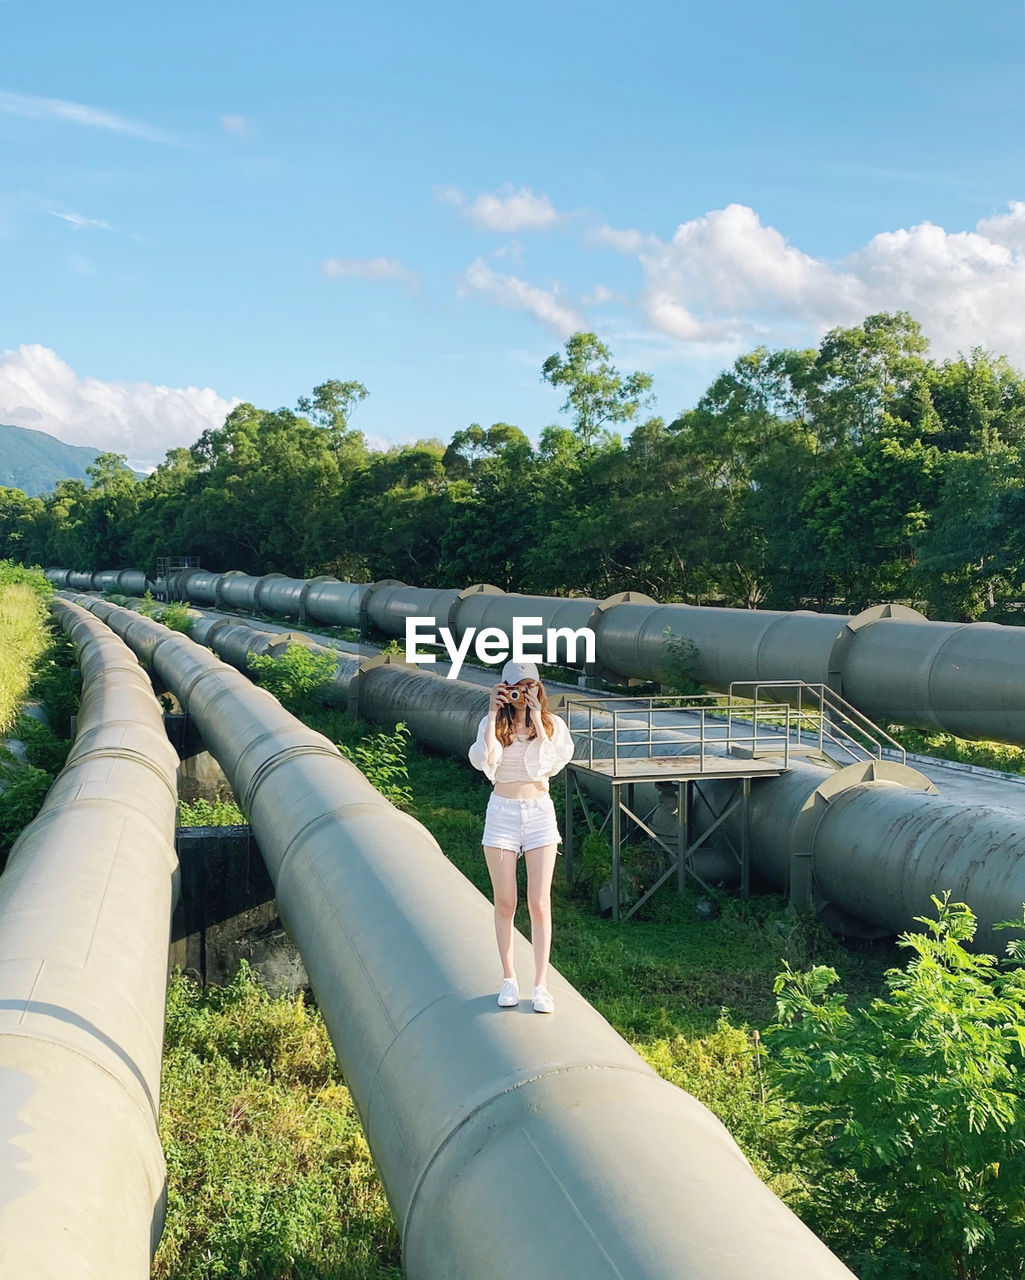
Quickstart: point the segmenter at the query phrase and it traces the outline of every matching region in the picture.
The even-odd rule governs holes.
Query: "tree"
[[[521,456],[530,452],[530,441],[518,427],[505,423],[496,423],[486,430],[477,423],[471,423],[467,428],[456,431],[443,456],[443,463],[448,473],[456,479],[479,474],[486,464],[500,458],[508,459],[514,454]]]
[[[0,560],[7,559],[24,564],[31,563],[29,549],[32,545],[33,524],[42,516],[44,505],[40,499],[28,496],[20,489],[0,486]]]
[[[314,388],[311,396],[300,397],[297,403],[297,410],[307,416],[317,425],[330,428],[339,433],[347,431],[349,417],[356,406],[368,397],[369,393],[364,385],[356,381],[341,381],[337,379],[330,379]]]
[[[872,314],[858,327],[831,330],[822,341],[813,367],[808,370],[806,396],[818,437],[824,445],[857,444],[883,428],[886,415],[901,417],[900,408],[927,375],[928,366],[925,357],[928,345],[917,322],[906,312]]]
[[[574,430],[586,445],[608,423],[620,423],[632,420],[640,408],[649,405],[653,398],[648,394],[653,380],[649,373],[636,372],[623,378],[611,363],[611,350],[592,333],[578,332],[571,336],[565,344],[566,354],[565,360],[557,353],[549,357],[542,366],[541,380],[553,386],[566,386],[569,392],[561,411],[574,413],[576,418]]]

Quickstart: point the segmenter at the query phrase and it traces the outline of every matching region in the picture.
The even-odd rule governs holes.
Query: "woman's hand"
[[[503,706],[508,704],[509,700],[506,687],[500,684],[493,687],[490,694],[489,705],[489,718],[493,720],[496,718],[498,710]]]
[[[541,707],[536,685],[532,684],[525,689],[525,699],[528,710],[532,713],[532,721],[536,729],[537,735],[542,738],[547,738],[544,726]]]

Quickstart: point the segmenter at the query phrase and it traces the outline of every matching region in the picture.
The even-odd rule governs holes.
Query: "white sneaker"
[[[503,982],[497,1001],[500,1006],[505,1007],[512,1007],[518,1005],[519,1001],[519,995],[518,984],[515,978],[512,979],[506,978]]]
[[[554,1013],[555,1008],[554,999],[545,986],[536,986],[533,992],[532,1005],[535,1012],[544,1013]]]

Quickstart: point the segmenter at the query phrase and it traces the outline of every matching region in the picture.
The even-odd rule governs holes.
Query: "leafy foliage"
[[[376,789],[395,805],[409,811],[412,801],[406,757],[407,744],[411,735],[406,725],[400,721],[391,732],[382,731],[371,734],[362,741],[351,745],[338,743],[339,749],[361,770]]]
[[[52,775],[45,770],[31,766],[24,766],[13,769],[0,761],[0,781],[2,788],[0,795],[0,855],[4,860],[25,826],[32,822],[40,810],[53,779]]]
[[[802,1107],[794,1134],[804,1145],[808,1178],[817,1185],[811,1224],[828,1239],[839,1240],[863,1279],[995,1280],[1021,1276],[1025,1226],[1021,1189],[1025,1171],[1025,1090],[1020,1073],[1025,1046],[1025,970],[1000,971],[995,957],[968,952],[976,919],[965,904],[949,902],[949,893],[933,899],[937,918],[917,917],[928,932],[903,935],[900,944],[912,954],[906,970],[892,969],[885,974],[886,992],[860,1011],[849,1010],[846,996],[829,990],[839,980],[835,969],[820,965],[800,974],[787,966],[776,982],[778,1020],[767,1032],[776,1091]]]
[[[891,725],[889,731],[909,752],[942,758],[1008,773],[1025,774],[1025,748],[988,741],[969,741],[944,732],[925,732]]]
[[[168,627],[168,628],[188,635],[192,620],[188,605],[179,601],[163,602],[157,601],[148,588],[137,607],[138,612]]]
[[[48,724],[25,714],[20,714],[14,727],[15,737],[25,745],[28,763],[34,767],[42,769],[54,777],[64,767],[71,744],[68,739],[60,737]]]
[[[246,818],[234,800],[208,800],[200,798],[190,802],[178,801],[177,824],[181,827],[206,826],[227,826],[246,825]]]
[[[62,631],[52,634],[52,641],[34,677],[32,690],[42,702],[54,731],[61,737],[69,737],[71,718],[77,712],[81,688],[81,677],[74,645]]]
[[[690,639],[674,635],[668,625],[664,630],[662,664],[668,676],[667,686],[671,693],[685,696],[697,694],[702,691],[702,687],[694,678],[693,672],[698,658],[698,649]]]
[[[335,673],[337,662],[329,653],[315,651],[302,644],[289,644],[284,653],[277,656],[266,654],[250,654],[248,662],[250,669],[256,672],[262,686],[268,689],[292,713],[301,716],[315,706],[320,692]]]

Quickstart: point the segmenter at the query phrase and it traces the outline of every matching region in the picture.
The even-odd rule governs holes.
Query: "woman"
[[[522,850],[527,869],[527,892],[536,977],[531,1005],[536,1012],[554,1013],[554,1001],[546,986],[551,940],[551,886],[560,835],[547,781],[573,757],[574,743],[566,722],[549,711],[536,664],[507,662],[491,694],[488,713],[480,722],[477,738],[469,750],[469,761],[495,784],[487,809],[482,843],[493,886],[495,930],[504,977],[497,1004],[511,1008],[520,1002],[513,962],[513,921],[517,903],[516,861]]]

